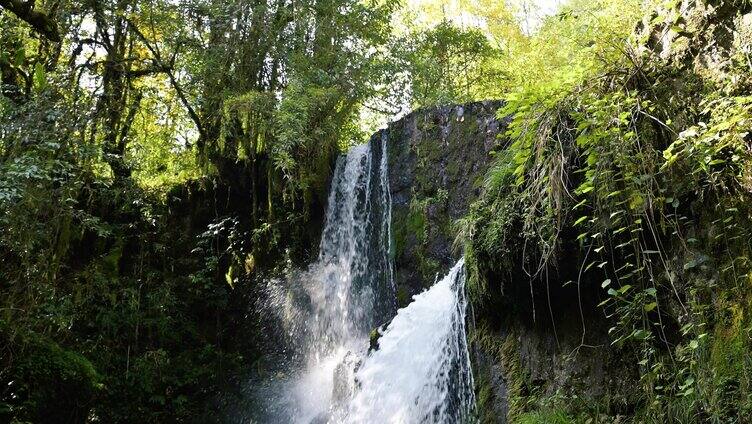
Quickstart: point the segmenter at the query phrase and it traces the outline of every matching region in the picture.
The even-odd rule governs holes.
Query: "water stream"
[[[386,137],[380,140],[355,147],[339,158],[333,178],[318,260],[305,271],[290,271],[285,279],[270,281],[266,305],[284,328],[290,345],[287,359],[275,378],[260,385],[255,395],[266,405],[265,413],[254,417],[262,422],[329,423],[449,423],[472,422],[474,405],[473,386],[465,329],[464,263],[461,259],[450,273],[430,289],[416,296],[409,306],[397,311],[391,255],[391,200],[388,177]],[[369,352],[369,333],[381,325],[378,349]]]
[[[466,338],[465,323],[466,302],[464,294],[464,261],[460,260],[445,277],[430,289],[416,296],[411,304],[399,311],[379,340],[379,347],[366,357],[354,375],[358,388],[343,415],[342,422],[373,423],[472,423],[474,408],[474,398],[472,374]]]

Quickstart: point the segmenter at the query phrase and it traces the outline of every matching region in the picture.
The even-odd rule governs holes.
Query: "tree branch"
[[[0,0],[0,6],[6,9],[28,24],[37,32],[53,42],[60,42],[61,38],[57,24],[52,18],[45,14],[34,10],[35,0],[24,1],[20,0]]]
[[[207,135],[199,115],[196,112],[188,100],[182,88],[177,80],[171,67],[164,63],[158,50],[153,46],[149,42],[145,36],[131,20],[127,19],[127,21],[133,30],[152,54],[157,67],[163,69],[165,73],[168,77],[173,88],[176,92],[181,102],[186,109],[189,116],[196,126],[199,133],[200,139],[205,139]],[[175,58],[170,60],[174,62]]]

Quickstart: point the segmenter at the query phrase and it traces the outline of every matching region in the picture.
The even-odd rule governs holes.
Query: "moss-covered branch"
[[[59,31],[57,22],[53,18],[46,14],[35,10],[35,0],[22,1],[20,0],[0,0],[0,6],[13,13],[20,19],[29,24],[35,31],[54,42],[61,42],[61,37]]]

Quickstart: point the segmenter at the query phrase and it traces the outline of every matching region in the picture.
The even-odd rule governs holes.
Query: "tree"
[[[460,103],[482,98],[494,84],[500,84],[503,79],[502,73],[494,66],[500,58],[500,52],[490,46],[489,41],[483,33],[475,29],[461,29],[445,21],[435,27],[420,33],[408,36],[413,40],[407,43],[408,49],[404,54],[406,58],[406,67],[410,74],[412,103],[413,107],[428,106],[439,104]]]

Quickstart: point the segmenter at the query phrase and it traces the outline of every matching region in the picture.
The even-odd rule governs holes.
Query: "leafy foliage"
[[[407,35],[407,40],[400,40],[399,44],[405,46],[407,51],[401,55],[405,57],[405,68],[409,70],[409,80],[411,84],[411,102],[414,107],[467,102],[482,98],[491,86],[501,83],[503,74],[494,67],[501,53],[492,47],[484,34],[476,29],[462,29],[445,20],[430,29]]]
[[[591,43],[597,57],[607,60],[569,71],[572,77],[552,86],[546,80],[513,94],[501,115],[515,114],[508,135],[512,141],[489,174],[485,192],[464,229],[478,277],[476,285],[479,296],[496,290],[483,276],[497,275],[509,266],[521,266],[533,283],[542,281],[541,275],[556,267],[563,250],[575,243],[581,252],[577,289],[600,293],[601,306],[613,324],[608,334],[613,344],[627,355],[634,355],[646,396],[642,399],[645,419],[687,422],[702,417],[741,417],[748,406],[747,360],[731,352],[734,371],[721,371],[711,359],[732,340],[747,346],[735,336],[747,323],[749,228],[746,209],[749,191],[745,177],[751,159],[748,148],[749,114],[748,86],[729,87],[727,78],[744,81],[745,66],[699,70],[686,66],[680,48],[668,54],[634,44],[600,44],[597,38]],[[735,18],[734,4],[720,4],[708,19]],[[721,332],[726,307],[734,311],[736,331]],[[675,19],[653,19],[653,34],[674,24]],[[702,31],[676,33],[675,38],[700,36]],[[729,305],[713,299],[733,291]],[[678,4],[658,12],[675,16]],[[724,53],[731,58],[736,54],[732,47]],[[523,257],[514,246],[526,246]],[[712,77],[713,73],[724,72],[725,78]]]
[[[499,115],[511,116],[508,146],[497,152],[479,201],[461,224],[474,298],[485,307],[517,288],[509,270],[519,271],[534,293],[551,270],[568,266],[560,258],[578,259],[576,288],[596,297],[610,324],[609,339],[640,372],[637,422],[744,420],[752,410],[752,371],[749,358],[752,300],[750,290],[750,132],[752,111],[749,0],[637,2],[622,0],[573,1],[534,28],[520,24],[529,3],[482,0],[409,4],[372,0],[91,0],[42,0],[1,6],[0,20],[0,418],[13,422],[52,420],[55,411],[71,411],[57,422],[160,422],[213,421],[249,364],[259,364],[264,343],[274,343],[248,307],[259,295],[256,281],[279,263],[312,255],[333,161],[337,154],[363,138],[368,113],[503,97],[508,103]],[[424,243],[429,199],[414,204],[400,235],[410,230]],[[520,410],[522,422],[568,422],[571,413]],[[437,265],[421,257],[423,272],[433,274]]]
[[[247,310],[258,296],[256,282],[264,272],[292,256],[298,261],[310,254],[323,193],[336,154],[361,136],[356,121],[362,102],[375,95],[387,72],[384,50],[393,3],[349,1],[96,1],[36,1],[32,10],[55,24],[59,38],[33,25],[4,4],[0,8],[0,342],[0,421],[23,422],[211,422],[220,420],[221,402],[231,403],[242,373],[258,359],[264,343],[255,312]]]

